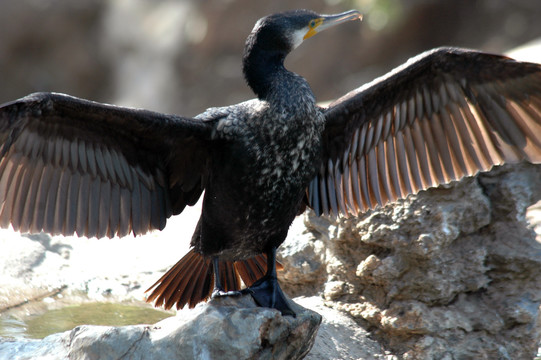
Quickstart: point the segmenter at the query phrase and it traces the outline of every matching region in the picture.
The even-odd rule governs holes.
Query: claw
[[[241,296],[243,292],[239,291],[223,291],[225,290],[215,288],[212,293],[211,296],[211,298],[225,297],[228,296]]]

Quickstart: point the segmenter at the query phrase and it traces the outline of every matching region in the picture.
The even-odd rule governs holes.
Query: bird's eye
[[[314,28],[316,24],[316,22],[317,21],[314,20],[310,21],[310,25],[309,23],[310,28]]]

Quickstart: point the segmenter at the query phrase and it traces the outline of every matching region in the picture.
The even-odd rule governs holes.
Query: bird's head
[[[324,30],[342,23],[353,20],[362,19],[362,15],[356,10],[352,10],[338,14],[330,15],[322,15],[309,10],[296,10],[269,15],[258,20],[246,42],[246,50],[250,50],[253,46],[257,45],[264,49],[283,51],[287,53],[299,46],[303,41]]]
[[[309,10],[296,10],[269,15],[258,20],[246,41],[243,60],[243,70],[248,83],[257,94],[261,96],[260,85],[265,83],[265,78],[271,74],[273,69],[282,67],[285,57],[305,40],[326,29],[345,22],[363,18],[357,10],[351,10],[343,13],[332,15],[321,15]]]

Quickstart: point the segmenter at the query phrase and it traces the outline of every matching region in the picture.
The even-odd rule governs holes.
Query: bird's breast
[[[297,113],[273,111],[260,114],[257,118],[230,117],[222,119],[222,124],[218,123],[216,135],[221,135],[220,145],[215,150],[210,181],[206,189],[204,212],[205,216],[214,226],[212,234],[228,234],[213,242],[216,249],[208,252],[231,258],[243,257],[261,250],[270,243],[277,246],[284,239],[290,224],[296,215],[307,186],[318,169],[321,153],[321,136],[323,129],[323,114],[314,111],[301,116]],[[243,254],[238,253],[242,249]]]

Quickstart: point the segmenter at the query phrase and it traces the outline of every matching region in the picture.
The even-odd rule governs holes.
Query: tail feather
[[[155,283],[147,291],[154,289],[151,294],[147,297],[147,302],[155,301],[155,306],[162,306],[166,309],[170,309],[176,302],[177,309],[183,308],[187,303],[191,309],[198,303],[206,299],[210,296],[213,281],[212,268],[210,264],[210,260],[191,250]]]
[[[225,291],[236,291],[241,288],[241,284],[239,275],[234,266],[234,262],[228,261],[221,261],[219,265],[221,283]]]
[[[204,293],[197,288],[203,283],[201,277],[205,277],[209,275],[208,272],[212,277],[212,271],[208,265],[203,261],[198,261],[195,266],[190,276],[184,277],[183,283],[186,282],[186,286],[182,288],[179,288],[180,299],[177,301],[170,298],[169,302],[171,303],[171,307],[175,302],[177,303],[177,307],[182,304],[182,308],[187,302],[191,308],[193,302],[198,303],[194,301]],[[208,295],[208,289],[206,294],[204,296],[205,299]]]
[[[145,292],[153,291],[147,298],[147,302],[155,301],[155,307],[162,306],[166,309],[170,309],[175,303],[178,310],[187,305],[192,308],[201,301],[206,301],[210,296],[214,282],[214,269],[211,261],[192,249]],[[246,286],[250,286],[261,277],[265,275],[267,267],[265,254],[261,254],[249,259],[238,261],[220,261],[220,279],[225,291],[236,291],[241,289],[241,278]],[[277,262],[277,269],[283,269],[282,265]]]
[[[171,308],[176,303],[182,303],[182,296],[185,292],[186,288],[195,274],[197,274],[195,271],[199,270],[204,263],[199,261],[195,256],[191,256],[181,265],[183,265],[176,270],[173,278],[168,278],[164,285],[166,285],[165,289],[158,299],[159,303],[161,299],[164,304],[165,309]],[[178,276],[183,273],[187,274],[184,276]]]
[[[197,284],[201,284],[200,288],[195,288],[193,294],[191,298],[192,299],[189,305],[191,309],[201,301],[206,301],[210,295],[212,291],[214,284],[214,274],[213,267],[209,266],[206,272],[201,272],[197,280]],[[177,303],[177,309],[181,308]]]
[[[177,275],[186,268],[193,259],[189,253],[184,257],[155,283],[152,286],[152,288],[157,286],[158,291],[154,291],[151,295],[146,301],[151,301],[156,299],[156,303],[165,306],[165,296],[169,294],[177,288],[182,278]]]
[[[250,286],[262,276],[266,273],[266,261],[264,267],[254,258],[250,258],[250,259],[238,261],[235,264],[235,268],[240,275],[242,279],[246,286]],[[258,257],[262,257],[259,254]]]
[[[266,273],[267,269],[267,256],[264,254],[259,254],[252,258],[244,260],[236,261],[234,265],[241,278],[245,285],[249,287],[256,281],[262,277]],[[283,270],[283,265],[276,260],[276,267],[278,271]]]

